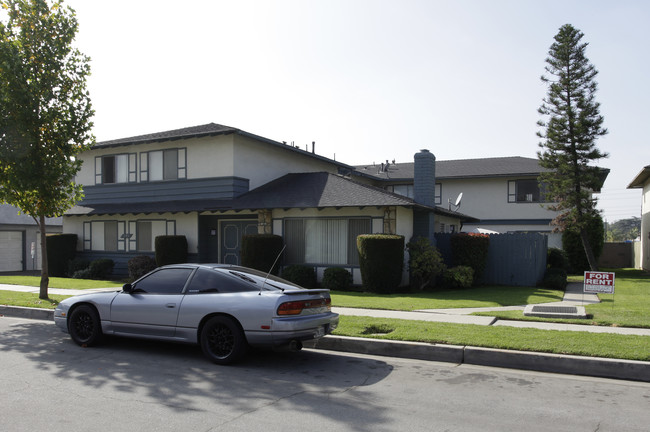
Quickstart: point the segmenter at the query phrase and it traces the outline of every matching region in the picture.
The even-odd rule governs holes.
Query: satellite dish
[[[460,208],[461,202],[463,195],[462,191],[458,196],[453,205],[455,207],[454,211],[456,211]],[[448,199],[448,209],[451,211],[452,204],[450,199]]]

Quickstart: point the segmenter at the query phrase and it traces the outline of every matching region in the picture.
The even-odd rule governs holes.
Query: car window
[[[203,268],[199,268],[193,277],[188,287],[187,294],[216,293],[226,293],[260,290],[249,283],[235,279],[215,270]]]
[[[137,282],[134,286],[134,292],[137,293],[164,294],[180,294],[182,291],[193,269],[181,268],[171,268],[167,269],[161,269],[149,275]]]

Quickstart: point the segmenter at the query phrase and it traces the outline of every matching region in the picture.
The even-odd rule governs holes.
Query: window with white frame
[[[170,149],[146,152],[141,153],[140,157],[141,181],[168,181],[186,178],[187,173],[186,166],[186,151],[183,147],[178,149]]]
[[[302,218],[300,219],[286,219],[284,225],[284,236],[287,246],[287,262],[293,264],[301,264],[305,263],[335,265],[358,265],[359,261],[356,246],[356,239],[358,235],[371,233],[371,218]]]
[[[537,179],[523,179],[519,180],[512,180],[508,181],[508,203],[537,203],[544,202],[544,195],[543,190],[541,190]]]
[[[126,222],[122,221],[106,220],[108,221],[100,221],[84,222],[83,234],[84,242],[84,250],[103,251],[126,251]]]
[[[174,220],[152,220],[124,221],[108,221],[92,221],[84,222],[83,235],[84,250],[95,251],[114,251],[118,252],[133,251],[155,251],[155,237],[162,235],[175,235],[176,228]]]
[[[402,185],[392,185],[387,187],[388,191],[413,199],[414,197],[414,184],[404,184]],[[435,183],[435,193],[434,200],[435,204],[441,204],[442,200],[442,185],[439,183]]]
[[[136,181],[136,153],[129,154],[122,154],[99,156],[95,158],[95,184],[108,184],[134,182]]]

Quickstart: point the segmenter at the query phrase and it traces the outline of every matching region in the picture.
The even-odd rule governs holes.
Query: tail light
[[[306,300],[285,302],[280,305],[277,310],[277,315],[298,315],[305,311],[309,312],[309,310],[326,308],[329,312],[331,309],[331,298],[324,298],[322,299]]]

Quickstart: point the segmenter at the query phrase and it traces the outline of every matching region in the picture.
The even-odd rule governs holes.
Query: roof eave
[[[631,189],[644,188],[644,186],[647,182],[650,177],[650,165],[644,167],[634,179],[627,187],[627,189]]]

